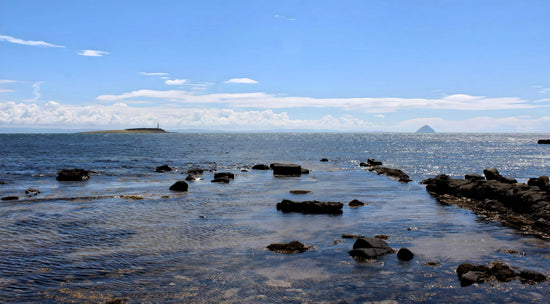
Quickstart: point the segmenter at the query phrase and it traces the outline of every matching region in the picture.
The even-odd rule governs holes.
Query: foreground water
[[[498,261],[523,269],[530,269],[550,275],[550,244],[546,241],[522,235],[497,223],[483,221],[468,211],[440,205],[416,182],[403,184],[361,169],[358,164],[368,158],[382,160],[386,166],[402,169],[416,181],[442,173],[458,176],[468,173],[481,173],[484,168],[495,167],[504,175],[522,180],[548,174],[550,160],[549,147],[535,142],[550,135],[469,134],[96,134],[0,134],[0,197],[15,195],[25,200],[0,203],[0,296],[4,302],[99,303],[121,298],[133,303],[351,303],[390,301],[401,303],[427,302],[546,303],[550,297],[550,284],[526,285],[517,281],[460,287],[454,270],[462,262],[481,264]],[[343,233],[390,236],[387,242],[394,248],[409,247],[416,255],[412,261],[400,262],[393,253],[370,262],[357,262],[348,256],[354,241],[340,238]],[[275,204],[285,198],[296,200],[350,201],[356,199],[366,202],[367,206],[355,209],[344,206],[343,214],[338,216],[285,214],[276,211]],[[229,184],[210,183],[214,172],[205,172],[202,180],[190,183],[189,193],[179,194],[167,190],[172,183],[186,177],[180,173],[195,167],[237,173],[236,179]],[[293,162],[310,169],[311,173],[298,178],[274,178],[271,171],[240,171],[256,163]],[[305,253],[289,255],[270,252],[265,247],[271,243],[298,240],[313,248]],[[96,171],[87,182],[56,182],[57,170],[75,167]],[[178,168],[177,172],[155,173],[154,167],[165,164]],[[24,190],[30,187],[40,190],[38,197],[26,198]],[[292,195],[289,190],[310,190],[307,195]],[[327,157],[330,162],[318,162]]]

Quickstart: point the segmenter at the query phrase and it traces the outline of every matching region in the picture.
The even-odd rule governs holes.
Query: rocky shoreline
[[[525,234],[532,235],[545,239],[550,239],[550,184],[547,176],[542,176],[538,178],[530,178],[527,183],[519,183],[514,179],[500,175],[496,168],[484,169],[484,176],[476,174],[467,174],[464,179],[455,179],[443,174],[420,182],[425,185],[427,191],[441,203],[446,204],[453,204],[469,210],[486,219],[500,222],[506,226],[518,229]]]

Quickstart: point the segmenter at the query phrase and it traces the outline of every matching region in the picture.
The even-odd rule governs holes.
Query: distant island
[[[424,126],[417,130],[416,133],[436,133],[436,131],[434,129],[427,125],[424,125]]]
[[[110,130],[94,131],[78,132],[81,133],[169,133],[163,129],[159,128],[129,128],[131,129],[117,130]]]

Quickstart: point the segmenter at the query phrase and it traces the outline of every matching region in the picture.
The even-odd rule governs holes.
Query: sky
[[[25,129],[100,130],[159,126],[167,130],[212,130],[237,131],[294,130],[372,132],[413,132],[427,123],[438,132],[550,132],[550,0],[422,0],[301,1],[271,0],[131,1],[103,0],[55,1],[0,0],[0,129],[4,131]]]

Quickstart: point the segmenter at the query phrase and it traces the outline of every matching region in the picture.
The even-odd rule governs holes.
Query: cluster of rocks
[[[372,171],[380,175],[384,175],[395,179],[403,183],[407,183],[412,181],[408,175],[401,170],[382,166],[382,162],[372,159],[368,159],[366,163],[361,161],[360,166],[363,167],[367,167],[367,171]]]
[[[63,169],[58,172],[58,176],[55,178],[59,181],[84,181],[89,179],[89,175],[90,171],[82,169],[76,168],[74,169]]]
[[[385,241],[380,238],[362,237],[358,237],[346,235],[343,235],[343,237],[348,238],[356,238],[353,248],[349,253],[353,258],[360,260],[370,259],[374,259],[380,256],[390,253],[395,253],[395,250],[390,247]],[[407,248],[402,248],[397,251],[397,258],[403,261],[408,261],[414,258],[414,254]]]
[[[291,241],[293,242],[285,243],[274,243],[267,246],[267,249],[279,253],[291,254],[296,253],[301,253],[306,251],[311,248],[307,246],[306,246],[302,243],[298,241]]]
[[[491,266],[479,265],[475,265],[467,263],[460,264],[456,270],[457,275],[462,287],[471,285],[475,283],[482,283],[495,280],[501,282],[508,282],[519,278],[523,284],[535,284],[543,282],[547,280],[546,276],[540,273],[530,270],[522,270],[518,272],[515,271],[509,266],[499,262],[495,262]]]
[[[490,219],[499,221],[508,226],[520,229],[526,233],[535,235],[545,238],[550,238],[550,185],[548,177],[544,176],[529,179],[527,183],[519,183],[514,179],[502,176],[496,168],[484,169],[484,176],[476,174],[467,174],[464,179],[455,179],[443,174],[422,181],[428,192],[441,202],[447,204],[454,204],[471,210]]]

